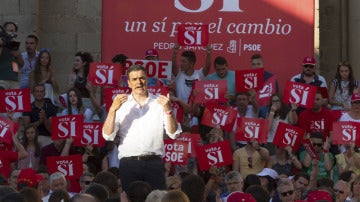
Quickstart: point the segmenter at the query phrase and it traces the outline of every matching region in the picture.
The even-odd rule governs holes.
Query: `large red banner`
[[[213,49],[213,56],[222,55],[227,59],[230,69],[237,70],[250,69],[250,59],[253,54],[260,53],[264,58],[264,69],[277,76],[280,88],[284,90],[285,81],[290,79],[294,75],[302,71],[301,65],[304,57],[313,54],[314,40],[314,0],[206,0],[155,0],[151,1],[135,0],[130,1],[108,0],[102,0],[102,62],[110,62],[112,57],[119,53],[123,53],[131,58],[144,59],[146,50],[152,48],[157,50],[161,60],[171,60],[173,47],[177,41],[179,25],[194,25],[199,24],[208,25],[209,43]],[[196,68],[201,67],[205,64],[206,46],[183,46],[181,51],[186,49],[195,51],[197,55]]]

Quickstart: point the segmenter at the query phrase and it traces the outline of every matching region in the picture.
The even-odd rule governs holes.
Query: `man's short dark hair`
[[[250,95],[250,93],[248,92],[240,92],[236,94],[236,98],[241,95],[246,95],[248,98]]]
[[[264,58],[260,55],[262,54],[254,54],[253,56],[252,54],[251,60],[258,59],[262,59]]]
[[[132,65],[127,71],[126,73],[128,78],[129,78],[129,74],[134,71],[144,71],[146,75],[146,70],[143,66],[139,65]]]
[[[184,51],[181,56],[186,58],[191,62],[194,64],[196,63],[196,56],[194,52],[192,51]]]
[[[126,55],[122,54],[118,54],[116,55],[112,58],[112,62],[114,63],[118,63],[122,64],[125,63],[126,59],[128,59],[128,57]]]
[[[29,35],[25,38],[33,38],[35,41],[37,45],[39,40],[38,37],[32,34]]]
[[[93,181],[95,183],[101,184],[108,188],[109,191],[111,196],[116,195],[116,194],[118,190],[118,178],[113,174],[107,171],[101,171],[103,172],[99,172],[95,177]]]
[[[227,65],[227,62],[225,58],[221,56],[219,56],[215,58],[214,62],[214,66],[217,65]]]
[[[310,138],[313,138],[322,139],[323,143],[325,140],[325,139],[324,135],[320,132],[313,132],[310,134]]]
[[[310,179],[310,175],[304,172],[299,172],[295,174],[293,180],[296,181],[301,177],[302,177],[309,181]]]
[[[137,202],[144,201],[145,201],[147,196],[149,195],[152,190],[152,189],[151,185],[147,182],[143,181],[134,181],[130,183],[126,191],[127,196],[130,202],[131,201]]]
[[[199,176],[192,174],[190,174],[190,175],[184,178],[181,185],[181,190],[189,197],[190,201],[191,202],[198,202],[203,201],[204,197],[205,187],[205,183],[203,179]]]
[[[333,179],[332,181],[330,178],[320,178],[322,179],[318,179],[317,182],[317,188],[327,188],[332,189],[334,185]]]
[[[89,194],[93,196],[100,201],[103,201],[109,198],[110,196],[109,190],[105,185],[96,183],[91,183],[87,189],[86,188],[85,193]]]
[[[45,85],[41,83],[35,83],[34,87],[33,86],[33,90],[34,92],[35,88],[40,87],[42,87],[45,91]]]

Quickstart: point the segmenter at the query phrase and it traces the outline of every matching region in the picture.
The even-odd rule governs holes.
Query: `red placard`
[[[178,44],[182,46],[207,46],[209,42],[209,26],[207,25],[199,25],[183,24],[178,26]]]
[[[319,155],[316,150],[312,144],[311,140],[309,139],[303,139],[303,145],[306,151],[312,159],[320,160],[318,159],[320,159]]]
[[[183,133],[178,136],[177,140],[184,141],[188,142],[188,153],[190,157],[196,157],[196,151],[195,149],[198,145],[201,140],[200,134],[193,134]]]
[[[7,144],[12,144],[12,138],[13,134],[17,133],[19,126],[17,123],[13,122],[10,120],[0,116],[0,140]]]
[[[105,140],[102,136],[102,128],[103,124],[101,123],[96,122],[92,123],[84,123],[83,126],[83,130],[81,138],[75,138],[74,141],[74,146],[85,146],[89,145],[101,147],[101,146],[105,146]]]
[[[312,85],[295,82],[289,81],[287,81],[286,86],[284,93],[283,102],[288,104],[293,103],[297,103],[299,106],[307,108],[312,108],[313,106],[316,95],[316,93],[318,89],[316,86],[312,86]]]
[[[196,95],[194,98],[194,103],[205,103],[209,102],[226,103],[227,99],[225,98],[227,90],[227,81],[225,80],[197,80],[194,82],[194,86],[193,90],[196,90]]]
[[[360,134],[360,123],[348,121],[339,121],[337,122],[333,122],[333,144],[340,144],[338,145],[344,144],[348,144],[352,142],[359,146],[360,144],[360,140],[358,137],[357,139],[357,134]]]
[[[289,146],[295,151],[298,149],[302,141],[303,137],[305,133],[305,129],[300,128],[292,125],[281,122],[279,122],[275,135],[273,142],[274,144],[284,148],[284,147]]]
[[[267,119],[263,119],[251,118],[239,117],[241,118],[237,118],[237,122],[236,133],[235,139],[239,141],[246,141],[255,140],[260,143],[267,143],[268,132],[269,128],[269,122]]]
[[[127,59],[125,63],[125,67],[123,69],[123,74],[126,74],[127,69],[133,65],[135,64],[143,66],[146,70],[147,76],[149,78],[154,78],[170,80],[171,79],[172,63],[171,61],[162,61],[148,60],[128,59]]]
[[[51,156],[46,158],[47,166],[48,170],[50,173],[59,172],[63,173],[68,180],[74,180],[80,178],[83,172],[82,159],[82,155],[71,155],[67,156]]]
[[[14,111],[15,112],[27,112],[32,110],[30,98],[30,89],[11,89],[7,90],[0,90],[0,97],[3,99],[0,99],[0,112]]]
[[[201,124],[206,125],[212,127],[219,125],[221,129],[227,131],[231,132],[237,115],[237,110],[224,106],[212,103],[208,103],[204,105],[206,106],[205,107],[202,119]]]
[[[171,103],[171,107],[173,111],[173,113],[175,116],[177,121],[181,124],[183,123],[184,117],[184,112],[183,108],[179,102],[176,102],[172,101]]]
[[[109,109],[113,101],[114,97],[118,94],[125,94],[130,95],[131,93],[131,89],[127,87],[122,87],[118,88],[106,88],[104,89],[105,99],[105,106],[107,111],[109,111]]]
[[[93,62],[95,63],[90,63],[90,68],[89,72],[88,79],[92,84],[99,86],[117,86],[119,81],[121,77],[121,69],[120,64],[116,63],[97,63]]]
[[[235,79],[236,91],[237,93],[242,92],[247,92],[251,89],[255,89],[257,91],[261,89],[262,89],[264,81],[264,70],[263,68],[259,68],[257,69],[243,70],[239,70],[235,71]]]
[[[58,116],[52,117],[52,140],[62,139],[73,138],[80,138],[82,134],[83,129],[84,119],[83,115],[68,115],[66,116]]]
[[[162,95],[167,96],[167,94],[168,94],[170,90],[169,91],[169,87],[165,86],[152,86],[150,87],[149,85],[148,90],[148,92],[156,96]]]
[[[271,97],[276,91],[276,76],[273,76],[270,78],[264,83],[262,88],[257,93],[257,100],[258,106],[265,106],[270,104]]]
[[[227,140],[224,141],[197,147],[196,146],[196,151],[200,170],[203,171],[209,170],[211,166],[214,166],[219,167],[228,165],[232,164],[233,161],[231,148],[230,146],[230,142]]]
[[[166,139],[164,140],[165,150],[165,155],[162,159],[166,162],[171,162],[172,164],[185,165],[187,164],[188,150],[188,142],[184,141],[174,140],[170,139]]]

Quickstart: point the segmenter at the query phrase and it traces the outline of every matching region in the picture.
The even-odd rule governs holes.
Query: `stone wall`
[[[51,53],[52,63],[55,69],[59,85],[62,92],[67,90],[68,76],[71,71],[74,55],[78,51],[88,51],[93,55],[95,61],[100,61],[101,57],[101,0],[23,0],[1,0],[0,13],[0,22],[12,21],[16,22],[19,28],[19,34],[18,38],[21,42],[21,50],[24,51],[24,43],[25,39],[28,34],[35,34],[40,38],[38,50],[42,48],[49,48]]]

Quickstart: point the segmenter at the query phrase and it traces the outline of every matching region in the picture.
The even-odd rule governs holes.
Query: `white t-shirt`
[[[192,89],[193,84],[195,80],[205,80],[205,76],[203,75],[202,68],[198,70],[194,70],[194,72],[191,76],[187,76],[183,71],[180,71],[175,78],[176,88],[177,97],[187,103]]]
[[[320,81],[321,81],[321,83],[320,87],[326,87],[327,89],[327,84],[325,79],[324,77],[320,75],[316,75],[315,79],[311,82],[315,82],[316,79]],[[300,74],[298,74],[296,75],[291,78],[291,81],[294,82],[297,80],[295,79],[300,79],[302,76],[301,72]]]
[[[339,120],[340,121],[349,121],[356,122],[360,122],[360,119],[354,119],[350,117],[348,113],[344,113]]]

